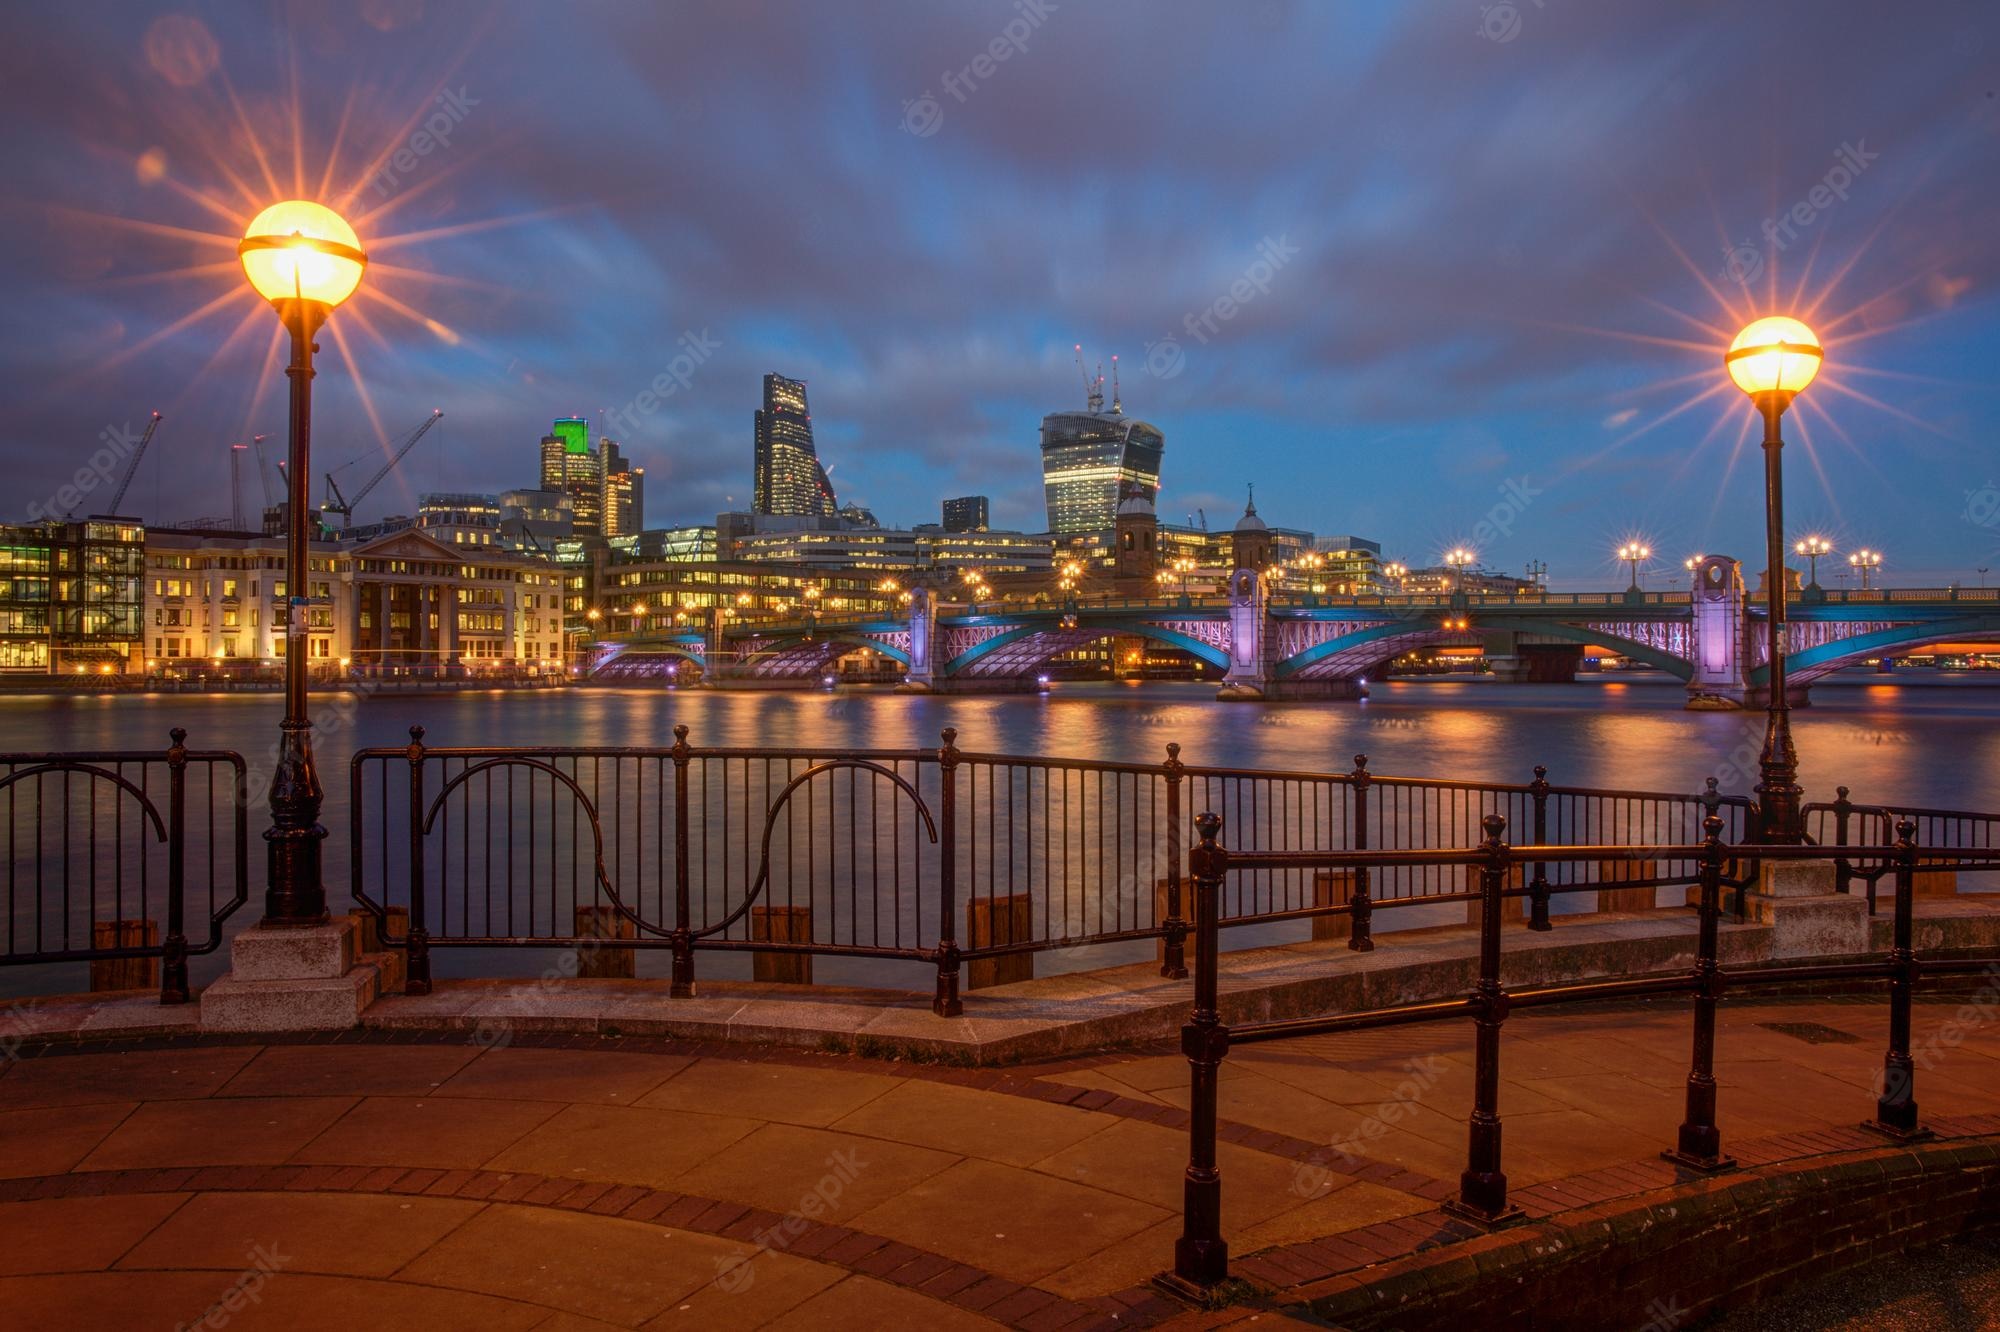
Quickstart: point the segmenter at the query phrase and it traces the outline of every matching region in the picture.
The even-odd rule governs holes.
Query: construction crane
[[[271,481],[271,470],[266,458],[263,442],[269,437],[265,434],[255,434],[253,439],[257,468],[266,508],[275,507],[277,500]]]
[[[230,445],[231,469],[231,513],[233,529],[237,531],[248,531],[243,506],[240,472],[243,456],[249,450],[247,445],[238,443]]]
[[[162,419],[161,412],[153,411],[142,435],[126,463],[124,471],[112,496],[106,512],[110,514],[117,513],[131,482],[136,475],[140,462]],[[66,520],[74,516],[76,512],[74,508],[64,515]]]
[[[1092,412],[1102,411],[1103,399],[1102,387],[1104,379],[1101,362],[1094,380],[1085,365],[1080,343],[1074,346],[1075,362],[1085,390],[1087,409]]]
[[[402,460],[442,416],[442,409],[438,408],[412,431],[394,448],[388,461],[350,497],[342,493],[331,472],[325,474],[328,499],[321,505],[322,512],[341,514],[343,528],[350,527],[354,509]]]

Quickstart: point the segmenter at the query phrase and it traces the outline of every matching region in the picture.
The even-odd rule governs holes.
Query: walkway
[[[511,1328],[1143,1326],[1179,1315],[1143,1283],[1171,1260],[1185,1151],[1186,1063],[1164,1047],[990,1071],[642,1039],[519,1035],[485,1047],[450,1033],[371,1034],[295,1044],[142,1041],[26,1049],[0,1076],[0,1303],[20,1325],[50,1328],[161,1326]],[[1225,1225],[1242,1274],[1278,1292],[1405,1252],[1441,1226],[1436,1207],[1461,1168],[1470,1095],[1469,1023],[1247,1047],[1230,1055],[1223,1077]],[[1520,1201],[1541,1215],[1675,1182],[1657,1155],[1679,1122],[1688,1033],[1684,1003],[1517,1013],[1504,1040],[1507,1165]],[[1880,1067],[1887,1008],[1872,998],[1727,1002],[1719,1036],[1724,1144],[1748,1164],[1856,1150]],[[1918,1007],[1919,1101],[1949,1134],[2000,1133],[2000,1093],[2000,1057],[1987,1010],[1953,1001]]]

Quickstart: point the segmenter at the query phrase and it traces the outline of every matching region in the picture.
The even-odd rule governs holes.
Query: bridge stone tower
[[[909,629],[909,660],[905,681],[899,688],[900,692],[925,693],[932,692],[936,683],[936,669],[934,650],[936,640],[934,603],[932,589],[919,585],[911,589]]]
[[[1691,589],[1691,640],[1693,669],[1687,685],[1690,708],[1740,708],[1749,705],[1751,655],[1745,640],[1751,623],[1745,613],[1745,588],[1739,561],[1727,556],[1707,556],[1695,565]]]
[[[1116,579],[1123,591],[1149,595],[1152,591],[1158,566],[1157,532],[1158,522],[1154,503],[1139,489],[1133,486],[1121,500],[1115,514]]]

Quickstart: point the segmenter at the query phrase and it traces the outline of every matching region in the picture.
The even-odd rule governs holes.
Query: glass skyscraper
[[[839,508],[828,478],[816,455],[804,382],[769,373],[763,380],[763,407],[755,413],[753,512],[764,515],[833,517]]]
[[[591,447],[589,424],[585,419],[572,417],[555,420],[550,434],[541,440],[541,486],[543,490],[563,492],[571,496],[577,532],[597,535],[602,529],[604,483],[603,456]]]
[[[1041,428],[1041,448],[1049,532],[1060,535],[1111,531],[1121,499],[1139,495],[1150,503],[1157,499],[1164,435],[1158,428],[1115,411],[1062,412],[1044,416]]]

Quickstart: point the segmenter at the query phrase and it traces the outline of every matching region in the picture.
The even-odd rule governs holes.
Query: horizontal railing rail
[[[1851,959],[1722,967],[1718,953],[1722,890],[1730,863],[1827,859],[1827,847],[1731,844],[1720,811],[1705,815],[1699,841],[1670,844],[1509,846],[1503,839],[1509,823],[1500,813],[1484,815],[1480,843],[1456,848],[1354,851],[1237,850],[1220,842],[1224,819],[1211,810],[1195,819],[1200,840],[1189,853],[1196,936],[1192,1014],[1181,1035],[1190,1070],[1189,1153],[1184,1179],[1183,1230],[1164,1287],[1199,1298],[1229,1276],[1216,1141],[1220,1069],[1232,1046],[1469,1016],[1474,1022],[1474,1073],[1466,1161],[1456,1196],[1441,1204],[1448,1213],[1484,1227],[1503,1225],[1521,1215],[1509,1201],[1503,1161],[1499,1099],[1502,1026],[1511,1009],[1676,994],[1692,995],[1692,1048],[1683,1122],[1666,1158],[1694,1172],[1715,1172],[1734,1166],[1722,1151],[1717,1112],[1715,1004],[1724,989],[1808,982],[1884,982],[1889,988],[1888,1044],[1881,1087],[1868,1127],[1898,1141],[1927,1136],[1918,1117],[1911,1046],[1911,1005],[1920,966],[1914,943],[1914,883],[1920,864],[1978,865],[1993,858],[1985,849],[1918,848],[1915,819],[1899,817],[1891,841],[1839,847],[1854,862],[1886,865],[1894,877],[1894,917],[1890,949]],[[1225,883],[1231,876],[1283,869],[1353,870],[1435,865],[1461,866],[1477,876],[1478,969],[1476,982],[1465,997],[1395,1004],[1324,1015],[1225,1024],[1220,1015],[1217,961]],[[1510,987],[1501,980],[1503,921],[1511,880],[1538,864],[1583,864],[1604,860],[1694,862],[1699,866],[1695,963],[1687,972],[1633,974],[1565,984]],[[1925,975],[1966,974],[2000,967],[2000,950],[1981,949],[1929,955],[1920,962]]]
[[[1852,843],[1891,842],[1898,823],[1906,818],[1913,823],[1915,840],[1926,849],[1925,866],[1919,869],[1920,889],[1925,875],[1991,872],[2000,869],[2000,815],[1923,807],[1852,803],[1848,787],[1841,786],[1833,802],[1813,802],[1803,806],[1808,836],[1830,847],[1846,847]],[[1838,891],[1852,893],[1855,881],[1862,883],[1871,915],[1877,908],[1877,884],[1894,868],[1890,860],[1843,853],[1834,857]],[[1949,862],[1935,861],[1931,854],[1934,850],[1955,853]]]
[[[5,817],[7,921],[0,966],[158,959],[161,1003],[189,1001],[188,957],[213,952],[222,942],[224,921],[248,899],[246,765],[237,752],[189,750],[184,729],[174,728],[167,750],[0,754],[0,807]],[[197,935],[186,933],[190,908],[197,914]]]

